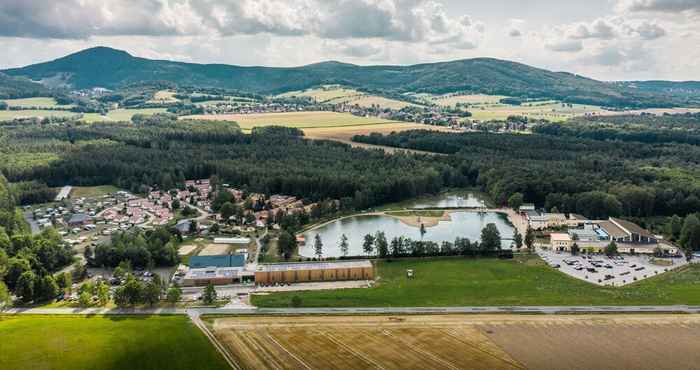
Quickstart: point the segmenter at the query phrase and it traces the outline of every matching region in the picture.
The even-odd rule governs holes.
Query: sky
[[[16,67],[54,59],[92,46],[110,46],[141,57],[201,63],[277,66],[297,66],[329,60],[334,60],[363,65],[386,64],[412,64],[480,57],[507,59],[551,70],[570,72],[601,80],[700,80],[700,0],[330,0],[0,0],[0,68]]]

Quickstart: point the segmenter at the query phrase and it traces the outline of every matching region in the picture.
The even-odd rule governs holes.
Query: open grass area
[[[35,97],[33,98],[9,99],[3,99],[2,101],[6,102],[10,107],[25,107],[46,108],[63,107],[68,108],[72,105],[59,105],[55,99],[51,97]]]
[[[68,111],[56,110],[50,110],[32,109],[30,110],[0,110],[0,121],[5,120],[12,120],[18,118],[27,118],[40,117],[44,118],[49,117],[67,117],[76,116],[79,114],[72,112]]]
[[[119,370],[144,369],[181,369],[185,370],[202,369],[227,369],[227,365],[202,333],[184,316],[125,317],[107,316],[87,317],[63,316],[0,316],[0,369],[16,370],[31,369],[71,370],[80,369]]]
[[[151,115],[159,113],[165,113],[167,109],[163,108],[145,108],[143,109],[118,109],[109,111],[107,115],[103,116],[97,113],[88,113],[84,114],[82,120],[88,122],[111,121],[130,121],[133,116],[137,114]]]
[[[302,305],[308,307],[338,307],[463,306],[534,305],[643,305],[700,304],[700,265],[693,265],[623,287],[601,287],[575,279],[547,266],[539,257],[522,256],[512,260],[482,259],[421,259],[378,262],[376,274],[380,277],[374,288],[290,293],[278,293],[253,297],[253,304],[263,307],[290,307],[292,297],[296,295],[302,299]],[[406,269],[414,269],[415,279],[407,279]]]
[[[299,91],[292,91],[278,96],[283,97],[310,97],[320,103],[358,105],[364,107],[369,107],[377,105],[383,108],[400,109],[409,106],[416,106],[414,104],[394,99],[386,98],[381,96],[369,94],[356,90],[334,85],[325,86]]]
[[[116,192],[120,190],[119,188],[114,186],[108,185],[103,186],[85,187],[72,187],[71,198],[88,197],[92,197],[104,195]]]
[[[326,112],[302,112],[280,113],[248,114],[208,115],[201,115],[189,116],[185,118],[236,121],[243,130],[250,130],[255,127],[261,127],[274,125],[301,128],[318,128],[380,125],[394,122],[392,121],[371,117],[361,117],[346,113]]]

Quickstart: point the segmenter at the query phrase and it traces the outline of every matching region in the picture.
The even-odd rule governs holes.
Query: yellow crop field
[[[312,112],[263,113],[261,114],[234,114],[212,115],[198,115],[183,117],[184,118],[215,120],[234,121],[238,123],[243,130],[250,130],[255,127],[274,126],[272,125],[300,128],[302,129],[309,128],[337,127],[352,126],[369,126],[396,122],[379,118],[371,117],[361,117],[346,113],[319,111]]]
[[[179,99],[175,98],[176,92],[168,90],[161,90],[157,92],[154,95],[153,99],[149,100],[148,103],[174,103],[179,101]]]
[[[241,369],[271,368],[282,369],[356,369],[375,368],[398,369],[675,369],[695,369],[700,360],[697,344],[700,340],[700,318],[696,315],[433,315],[383,316],[258,316],[218,318],[205,318],[219,342],[223,344]],[[673,345],[673,356],[669,356],[669,343]]]

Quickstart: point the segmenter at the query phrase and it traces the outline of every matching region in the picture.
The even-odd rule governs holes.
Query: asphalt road
[[[189,309],[175,308],[141,309],[67,308],[15,308],[0,310],[0,314],[54,314],[59,315],[64,314],[93,315],[97,314],[114,315],[158,315],[173,314],[182,315],[186,314],[205,315],[209,314],[226,315],[288,315],[343,314],[349,315],[364,314],[454,314],[495,314],[499,313],[520,314],[568,314],[583,313],[587,314],[596,313],[677,313],[700,314],[700,306],[675,305],[671,306],[522,306],[466,307],[384,307],[372,308],[262,308],[240,309],[208,308],[193,308]]]

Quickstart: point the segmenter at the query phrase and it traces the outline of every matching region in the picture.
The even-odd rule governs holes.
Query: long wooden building
[[[255,283],[260,284],[291,283],[329,281],[358,280],[370,280],[374,279],[374,268],[372,264],[369,260],[353,260],[349,261],[317,262],[289,263],[265,264],[259,265],[255,273]]]

